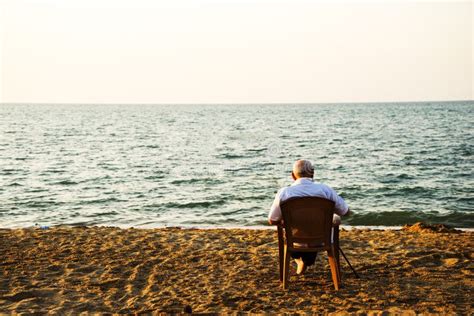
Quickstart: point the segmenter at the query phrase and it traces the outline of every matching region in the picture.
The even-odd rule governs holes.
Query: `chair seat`
[[[308,244],[304,243],[297,243],[295,242],[293,247],[291,248],[296,249],[314,248],[318,248],[320,250],[326,246],[324,244],[316,243],[312,243]]]

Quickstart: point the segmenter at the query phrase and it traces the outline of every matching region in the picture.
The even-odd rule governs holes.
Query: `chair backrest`
[[[303,243],[311,245],[320,245],[325,247],[329,247],[331,243],[331,233],[334,211],[334,202],[320,197],[298,197],[291,198],[281,203],[280,207],[282,212],[284,223],[286,239],[289,247],[294,247],[294,243]]]

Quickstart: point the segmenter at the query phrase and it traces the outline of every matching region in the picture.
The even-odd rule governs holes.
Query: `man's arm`
[[[271,219],[268,220],[268,221],[270,225],[278,225],[282,224],[282,220],[276,221],[275,221]]]
[[[344,199],[340,196],[339,196],[335,190],[328,186],[326,186],[329,192],[330,198],[334,203],[335,201],[335,213],[340,216],[348,216],[351,212],[348,205],[347,204]]]
[[[282,216],[280,206],[280,191],[278,191],[272,204],[268,217],[268,221],[270,225],[278,225],[282,223]]]
[[[344,216],[350,216],[352,213],[349,207],[348,209]]]

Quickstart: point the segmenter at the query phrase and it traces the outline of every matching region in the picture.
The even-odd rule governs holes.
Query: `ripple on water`
[[[171,181],[170,183],[176,185],[190,185],[195,184],[214,185],[222,184],[225,182],[221,179],[211,178],[192,178],[188,179],[179,179]]]

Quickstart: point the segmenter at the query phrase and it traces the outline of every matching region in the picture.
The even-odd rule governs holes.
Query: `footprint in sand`
[[[418,257],[417,257],[411,260],[409,260],[404,264],[416,268],[421,267],[429,267],[438,266],[442,264],[441,260],[441,256],[438,254],[432,254],[424,256]]]
[[[0,298],[0,299],[7,300],[13,302],[18,302],[29,299],[33,298],[44,297],[50,297],[54,296],[56,292],[52,290],[37,290],[35,291],[21,291],[11,295],[5,295],[1,297]]]
[[[459,261],[459,259],[457,258],[448,258],[443,260],[444,265],[450,267],[455,266]]]
[[[35,293],[31,291],[23,291],[10,295],[6,295],[0,298],[2,299],[14,302],[19,302],[23,300],[36,297]]]

